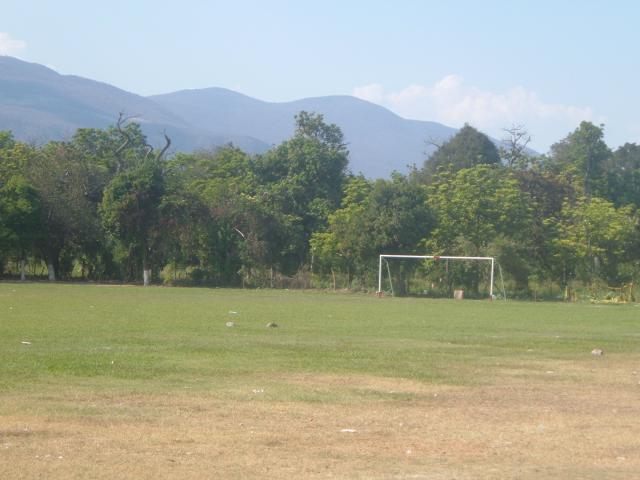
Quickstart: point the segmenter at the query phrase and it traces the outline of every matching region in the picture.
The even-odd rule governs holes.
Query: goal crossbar
[[[495,266],[495,257],[464,256],[429,255],[412,255],[390,254],[379,254],[379,261],[378,284],[378,293],[382,292],[382,265],[383,259],[390,258],[421,259],[434,259],[438,260],[442,259],[446,260],[448,259],[467,260],[490,261],[491,267],[490,273],[489,298],[493,299],[494,270]]]

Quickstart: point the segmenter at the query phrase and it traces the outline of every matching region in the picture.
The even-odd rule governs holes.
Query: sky
[[[532,136],[531,146],[542,153],[573,130],[584,120],[605,125],[605,140],[614,148],[626,142],[640,142],[640,27],[640,1],[548,0],[475,1],[381,0],[263,1],[146,0],[74,1],[4,0],[0,17],[0,55],[9,55],[48,66],[63,74],[72,74],[102,81],[144,96],[191,88],[224,87],[267,101],[286,101],[323,95],[353,95],[384,106],[406,118],[435,121],[457,128],[468,123],[497,138],[504,138],[504,128],[522,124]]]

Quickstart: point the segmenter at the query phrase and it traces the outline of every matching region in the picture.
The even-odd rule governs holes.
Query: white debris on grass
[[[340,430],[341,433],[354,433],[357,431],[354,429],[349,428],[345,428]]]
[[[259,394],[264,393],[264,389],[254,389],[251,391],[255,394]]]
[[[56,455],[47,454],[45,455],[35,455],[35,458],[39,458],[46,459],[54,457]],[[57,459],[62,459],[65,458],[61,455],[57,455]]]
[[[231,310],[227,313],[230,315],[238,315],[238,312],[236,311]]]
[[[235,325],[235,323],[231,321],[228,322],[227,321],[225,325],[228,327],[234,327]]]
[[[27,341],[22,341],[21,344],[26,345],[31,345],[31,342]]]

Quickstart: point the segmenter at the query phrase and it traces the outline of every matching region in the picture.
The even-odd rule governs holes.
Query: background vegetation
[[[568,295],[580,288],[591,294],[634,283],[640,274],[640,244],[638,208],[640,204],[640,146],[628,143],[613,151],[605,144],[603,127],[586,122],[551,147],[548,155],[535,155],[526,149],[528,136],[521,127],[510,128],[500,148],[468,124],[407,175],[395,173],[388,179],[369,180],[348,170],[348,149],[339,126],[325,123],[321,115],[303,112],[295,117],[296,129],[293,137],[261,155],[252,156],[231,145],[210,151],[164,156],[170,140],[162,151],[149,146],[138,125],[122,117],[108,130],[79,129],[70,140],[37,146],[15,141],[10,132],[0,133],[0,274],[7,276],[47,276],[51,278],[128,282],[149,281],[210,286],[376,288],[377,256],[381,253],[420,253],[497,256],[509,290],[521,296]],[[453,266],[424,264],[394,266],[402,275],[398,291],[410,291],[411,278],[424,278],[419,291],[447,295],[456,286],[478,293],[485,275],[477,265]]]

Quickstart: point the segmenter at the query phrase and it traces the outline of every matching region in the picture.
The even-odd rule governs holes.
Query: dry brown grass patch
[[[338,390],[346,388],[411,394],[403,400],[383,399],[345,403],[318,403],[264,400],[259,393],[242,400],[226,401],[211,394],[129,395],[74,396],[69,394],[49,395],[49,401],[76,402],[80,410],[57,415],[54,410],[20,410],[34,399],[4,396],[7,415],[2,416],[0,430],[0,478],[94,478],[415,478],[434,479],[531,478],[634,478],[640,470],[640,385],[631,363],[617,364],[606,370],[598,363],[582,365],[555,363],[554,374],[501,375],[500,385],[467,387],[434,386],[415,381],[366,376],[304,375],[281,375],[264,380],[266,394],[270,381],[298,388]],[[85,415],[80,412],[89,404],[101,414]]]

